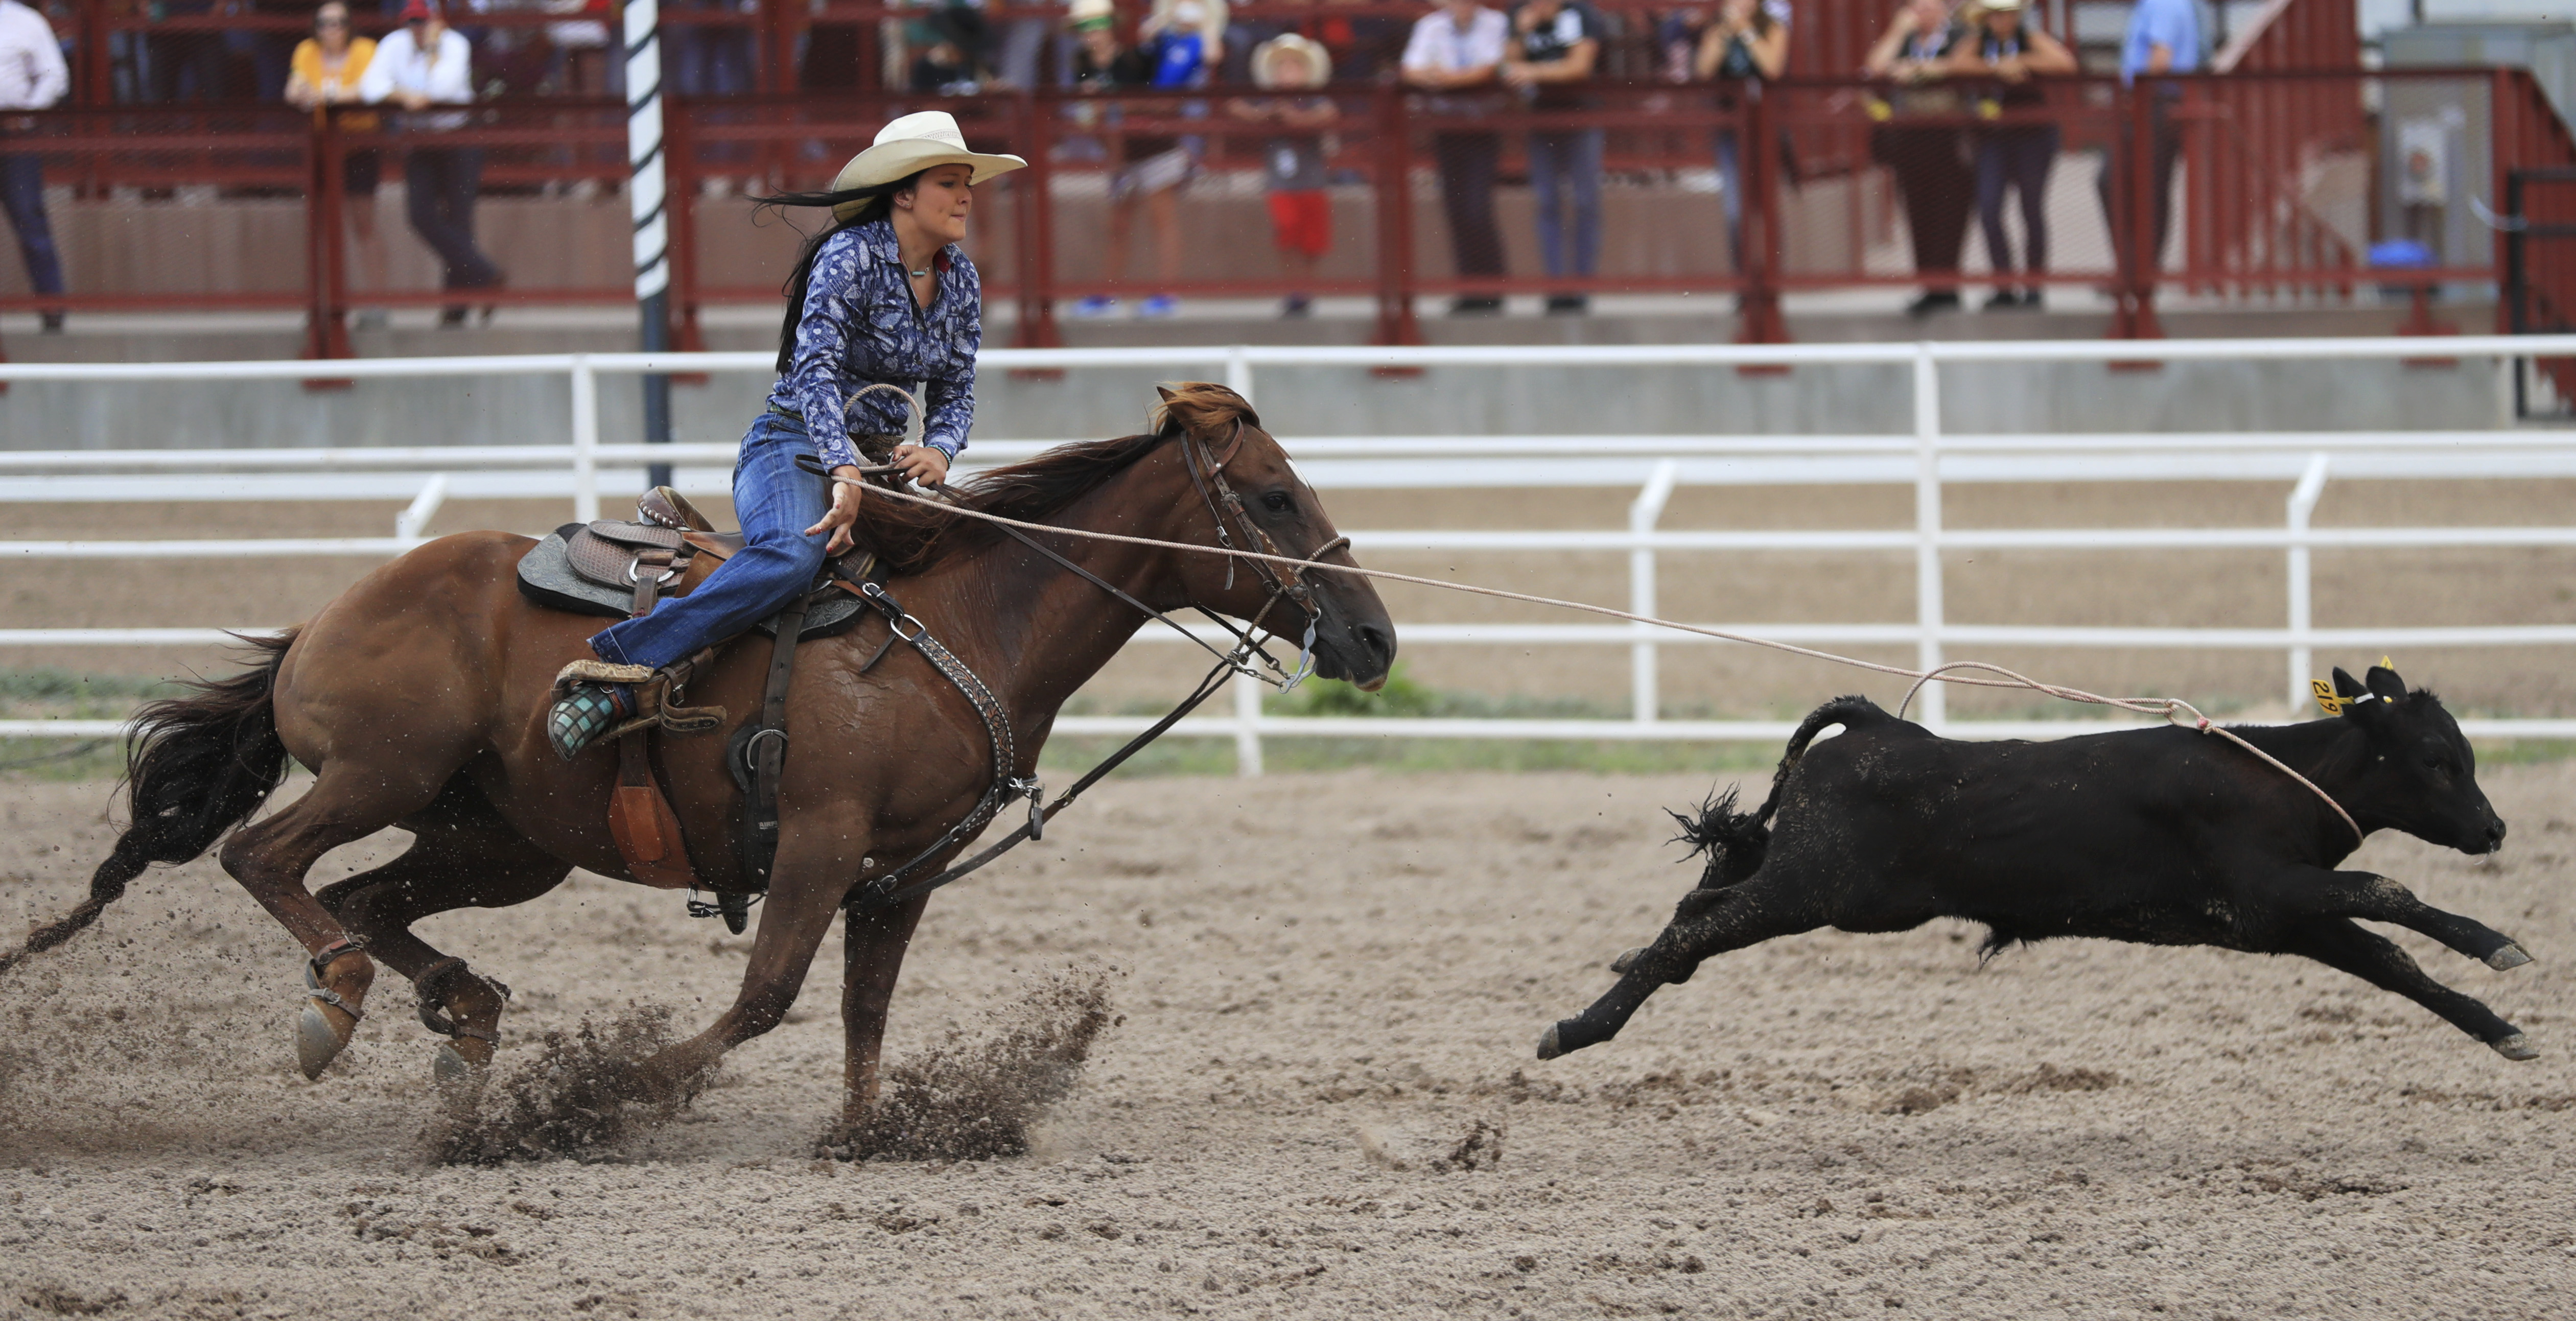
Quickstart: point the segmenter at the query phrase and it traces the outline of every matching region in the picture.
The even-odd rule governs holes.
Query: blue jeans
[[[1544,267],[1549,277],[1588,276],[1595,272],[1601,241],[1601,196],[1604,131],[1598,128],[1531,132],[1527,145],[1528,163],[1535,193],[1538,235]],[[1572,244],[1568,248],[1560,195],[1572,206]]]
[[[830,508],[827,479],[798,469],[795,456],[818,452],[800,420],[772,412],[755,419],[742,443],[733,478],[734,499],[746,545],[685,597],[663,599],[649,616],[618,623],[592,637],[592,649],[602,660],[657,668],[681,661],[703,649],[746,632],[790,603],[809,587],[824,564],[827,535],[804,535]]]
[[[2004,219],[2004,194],[2008,186],[2018,191],[2027,249],[2024,270],[2037,274],[2048,268],[2049,234],[2044,206],[2048,182],[2058,152],[2060,131],[2052,125],[1991,130],[1978,140],[1975,162],[1975,192],[1990,267],[2000,274],[2014,271],[2014,257]]]
[[[0,209],[4,209],[17,237],[31,289],[37,293],[61,293],[65,290],[60,261],[45,209],[40,157],[32,153],[0,155]]]
[[[1740,142],[1734,129],[1720,129],[1715,140],[1715,156],[1731,272],[1739,277],[1744,274],[1745,264],[1742,243],[1742,225],[1744,205],[1744,186]]]

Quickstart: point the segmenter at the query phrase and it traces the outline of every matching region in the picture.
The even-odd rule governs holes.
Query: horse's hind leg
[[[326,887],[317,898],[350,930],[369,953],[416,983],[424,1025],[451,1038],[435,1057],[434,1074],[443,1083],[477,1076],[492,1060],[507,989],[426,943],[408,928],[423,917],[463,907],[503,908],[540,897],[561,882],[571,869],[510,829],[463,779],[453,782],[425,818],[405,823],[417,831],[414,845],[391,863]]]
[[[314,990],[297,1022],[298,1061],[307,1078],[315,1078],[348,1043],[363,1012],[363,1000],[373,980],[373,965],[338,919],[305,888],[305,876],[314,863],[329,850],[368,836],[422,809],[433,800],[452,767],[431,773],[417,766],[366,765],[347,759],[326,764],[313,789],[278,813],[235,832],[221,848],[220,863],[309,953],[308,982]]]

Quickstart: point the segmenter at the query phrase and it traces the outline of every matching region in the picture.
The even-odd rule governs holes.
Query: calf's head
[[[2343,701],[2342,718],[2363,734],[2367,754],[2352,781],[2341,787],[2343,802],[2357,818],[2375,825],[2384,824],[2433,843],[2474,855],[2492,853],[2500,847],[2507,829],[2476,782],[2474,753],[2455,720],[2430,691],[2411,691],[2392,669],[2376,665],[2358,682],[2340,668],[2333,671],[2334,688]]]

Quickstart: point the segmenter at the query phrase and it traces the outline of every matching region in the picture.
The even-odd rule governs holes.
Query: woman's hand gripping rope
[[[840,556],[855,545],[853,527],[860,509],[865,477],[899,473],[931,491],[939,489],[949,471],[949,456],[935,447],[909,442],[896,446],[890,463],[881,465],[841,465],[825,470],[819,459],[800,455],[796,463],[801,469],[833,479],[830,506],[821,520],[805,531],[804,536],[831,534],[824,550],[827,558]],[[909,391],[887,383],[871,383],[843,400],[844,419],[850,404],[868,394],[881,391],[897,395],[915,416],[924,416],[920,403]]]

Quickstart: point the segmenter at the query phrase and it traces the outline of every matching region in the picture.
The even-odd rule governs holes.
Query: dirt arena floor
[[[1605,959],[1650,934],[1691,879],[1661,814],[1707,790],[1701,777],[1335,775],[1110,782],[1037,845],[934,902],[898,997],[890,1049],[898,1062],[1050,1012],[1064,977],[1104,977],[1118,1016],[1024,1156],[857,1165],[817,1156],[839,1092],[835,941],[786,1026],[741,1050],[690,1109],[590,1157],[449,1167],[429,1156],[431,1047],[397,978],[383,982],[356,1045],[316,1084],[295,1074],[288,1030],[298,961],[286,937],[208,862],[153,872],[83,940],[0,981],[0,1315],[16,1317],[890,1317],[1297,1316],[2565,1317],[2576,1276],[2575,763],[2494,767],[2484,778],[2514,831],[2501,857],[2477,863],[2399,838],[2374,841],[2357,860],[2519,938],[2540,961],[2503,975],[2400,935],[2438,976],[2488,1000],[2542,1044],[2538,1063],[2509,1064],[2411,1004],[2300,961],[2066,941],[1977,962],[1975,930],[1947,923],[1899,936],[1806,935],[1724,957],[1658,998],[1619,1041],[1545,1065],[1531,1057],[1538,1031],[1606,986]],[[516,987],[503,1073],[538,1058],[537,1038],[662,1004],[692,1031],[732,989],[748,942],[683,916],[679,897],[581,876],[527,909],[435,918],[425,932]],[[108,845],[105,784],[0,782],[0,923],[13,930],[68,903]],[[327,858],[317,880],[371,865],[399,836]]]

